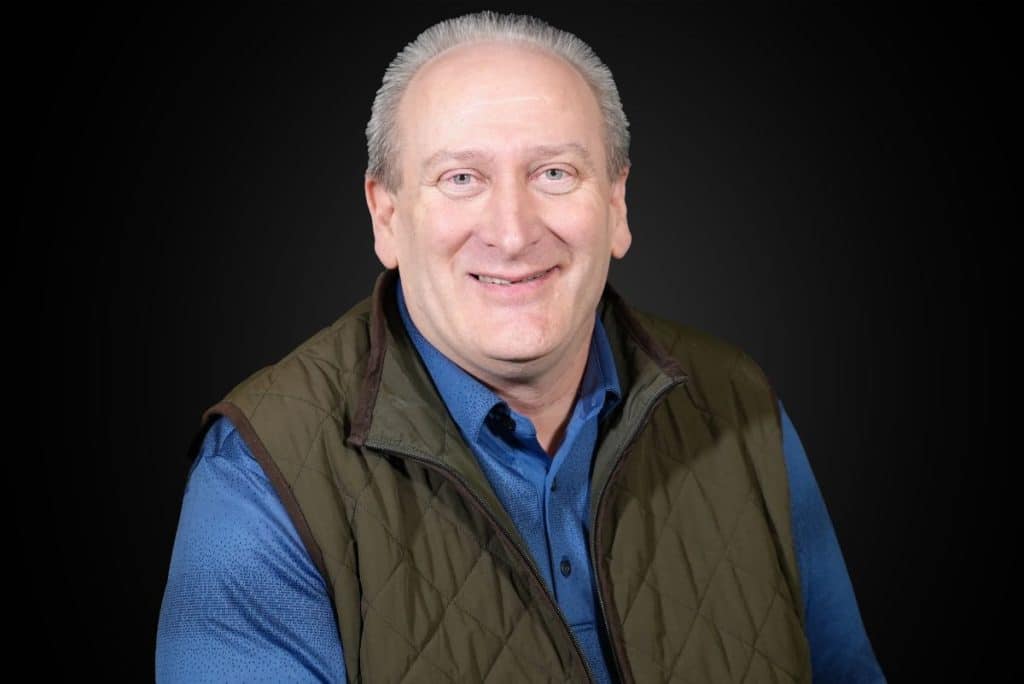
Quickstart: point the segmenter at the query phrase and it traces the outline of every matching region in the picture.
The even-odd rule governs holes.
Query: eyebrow
[[[583,145],[577,142],[569,142],[564,144],[548,145],[539,145],[531,147],[527,151],[531,156],[548,158],[567,152],[572,152],[579,156],[590,171],[594,173],[595,167],[593,157],[588,149]],[[467,149],[457,150],[441,149],[432,154],[424,162],[421,168],[424,172],[444,161],[452,160],[464,162],[481,160],[490,161],[494,160],[494,154],[477,149]]]

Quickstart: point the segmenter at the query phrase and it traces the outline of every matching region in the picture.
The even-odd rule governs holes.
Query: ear
[[[395,209],[395,198],[382,184],[367,175],[365,179],[364,187],[367,204],[371,217],[374,236],[374,248],[378,258],[385,268],[390,269],[398,268],[397,246],[394,231]]]
[[[610,207],[609,206],[611,229],[611,255],[618,259],[624,257],[631,244],[631,236],[627,219],[627,208],[625,198],[625,192],[626,180],[630,169],[628,165],[619,177],[612,183]]]

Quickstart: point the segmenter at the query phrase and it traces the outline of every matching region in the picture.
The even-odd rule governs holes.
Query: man
[[[812,681],[859,681],[884,681],[864,631],[835,537],[792,424],[760,369],[743,351],[711,336],[631,309],[607,283],[609,261],[625,256],[631,241],[624,195],[629,166],[627,125],[610,72],[583,42],[532,18],[482,13],[436,24],[403,50],[386,72],[367,130],[370,159],[364,188],[383,272],[371,296],[278,362],[251,375],[202,415],[202,447],[190,473],[161,614],[156,659],[158,680],[289,678],[384,681]]]

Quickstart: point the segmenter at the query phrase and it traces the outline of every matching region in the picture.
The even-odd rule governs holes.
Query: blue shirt
[[[341,645],[327,589],[268,479],[229,420],[220,416],[209,431],[189,474],[159,619],[156,655],[157,681],[245,681],[260,678],[312,681],[344,681],[346,675]],[[611,656],[602,648],[603,626],[596,614],[596,590],[587,553],[588,472],[599,423],[622,397],[606,334],[597,315],[588,358],[577,402],[555,455],[547,455],[539,444],[531,422],[431,346],[410,321],[399,286],[399,306],[404,324],[445,402],[499,498],[513,520],[599,681],[610,681]],[[834,530],[799,438],[780,401],[784,454],[790,486],[793,527],[815,682],[885,682],[865,631]]]

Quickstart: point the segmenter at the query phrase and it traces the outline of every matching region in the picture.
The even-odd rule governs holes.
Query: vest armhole
[[[786,505],[777,507],[769,504],[762,488],[762,496],[774,537],[778,542],[780,551],[786,559],[782,569],[794,597],[794,607],[801,625],[806,631],[806,616],[803,591],[795,541],[791,511],[791,496],[782,442],[783,429],[778,397],[773,384],[761,365],[745,351],[740,348],[729,374],[731,382],[738,372],[758,383],[762,383],[767,390],[771,410],[779,439],[779,455],[782,466],[781,486],[785,493]],[[755,467],[761,480],[762,474],[759,468]]]
[[[772,406],[776,420],[776,424],[780,434],[782,434],[783,430],[780,408],[779,407],[779,401],[774,388],[769,379],[768,385]]]
[[[251,453],[270,481],[297,531],[311,559],[322,576],[326,587],[330,590],[332,584],[328,575],[321,550],[314,538],[307,522],[288,483],[242,410],[232,402],[224,400],[219,402],[208,409],[204,414],[204,423],[214,414],[221,414],[230,419],[248,447]]]

